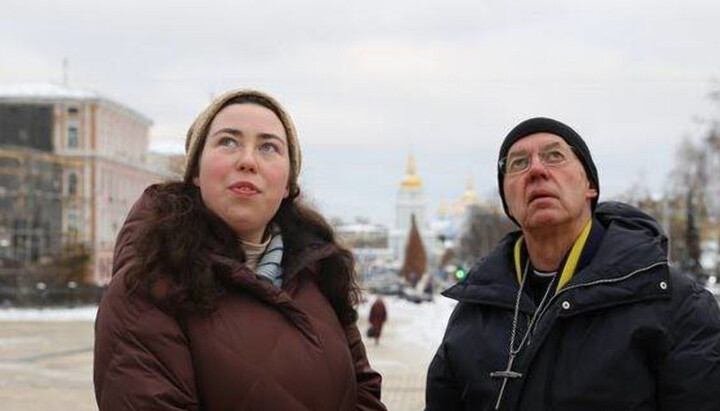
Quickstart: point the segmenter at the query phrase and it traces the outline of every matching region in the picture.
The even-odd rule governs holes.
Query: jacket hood
[[[668,238],[659,222],[649,215],[634,207],[624,203],[613,201],[599,203],[595,211],[595,217],[606,227],[613,225],[619,226],[635,232],[642,232],[656,241],[658,246],[662,248],[667,255],[668,249]]]

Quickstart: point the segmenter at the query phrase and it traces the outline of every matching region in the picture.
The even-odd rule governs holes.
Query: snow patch
[[[412,345],[427,350],[434,351],[440,345],[450,316],[457,302],[437,294],[432,302],[425,302],[418,304],[393,296],[382,296],[388,313],[388,320],[387,327],[392,327],[401,346],[405,344]],[[375,300],[377,296],[368,294],[366,301],[358,309],[359,318],[368,318],[370,307]]]
[[[0,321],[67,321],[94,321],[97,313],[97,306],[84,306],[86,307],[68,308],[14,308],[0,309]]]

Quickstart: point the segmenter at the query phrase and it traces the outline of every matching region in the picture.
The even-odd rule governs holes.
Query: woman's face
[[[286,132],[280,119],[270,110],[255,103],[231,104],[220,111],[211,122],[199,162],[199,171],[193,182],[200,189],[203,202],[209,209],[223,220],[245,241],[257,243],[261,242],[265,228],[277,211],[283,199],[288,196],[288,183],[290,171],[290,164]]]

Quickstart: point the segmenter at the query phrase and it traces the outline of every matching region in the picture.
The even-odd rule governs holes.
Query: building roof
[[[78,100],[93,99],[100,99],[101,97],[98,93],[89,90],[75,89],[70,88],[48,83],[40,83],[36,84],[22,84],[0,85],[0,98],[26,98],[49,99],[74,99]]]
[[[152,125],[152,120],[127,106],[115,101],[111,100],[96,92],[91,90],[72,88],[49,83],[40,83],[36,84],[16,84],[0,85],[0,101],[7,101],[23,103],[33,102],[52,103],[67,101],[96,102],[108,106],[125,113],[148,125]]]

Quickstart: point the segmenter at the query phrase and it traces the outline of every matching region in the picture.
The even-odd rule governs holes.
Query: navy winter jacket
[[[572,280],[551,299],[549,308],[540,316],[528,346],[517,355],[512,368],[523,376],[509,380],[500,410],[553,410],[557,411],[630,410],[706,411],[720,410],[720,309],[709,292],[668,266],[667,240],[658,224],[650,217],[631,207],[620,203],[599,204],[593,217],[605,227],[604,236],[591,262],[573,276]],[[501,378],[491,378],[490,372],[505,370],[508,359],[508,347],[518,286],[514,273],[512,249],[519,232],[504,238],[499,247],[474,267],[466,280],[445,291],[445,296],[459,301],[451,317],[443,340],[429,368],[426,395],[428,411],[493,410],[502,382]],[[518,334],[522,336],[535,309],[532,297],[522,294],[519,306]]]

